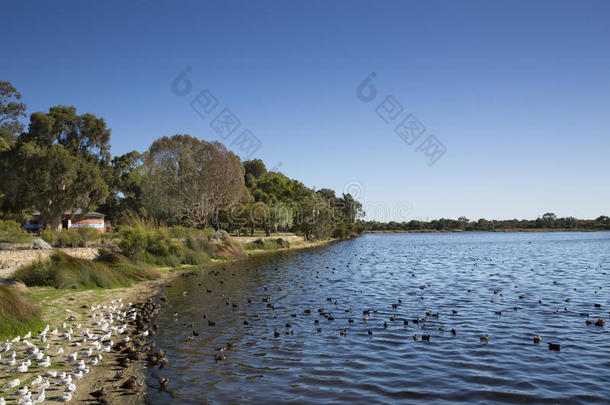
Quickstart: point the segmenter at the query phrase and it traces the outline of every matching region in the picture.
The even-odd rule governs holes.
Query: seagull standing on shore
[[[45,399],[45,389],[43,389],[39,396],[31,402],[33,402],[35,404],[43,403]]]

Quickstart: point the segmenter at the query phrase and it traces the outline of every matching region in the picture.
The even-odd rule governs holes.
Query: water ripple
[[[155,342],[171,359],[168,368],[148,370],[148,403],[436,403],[443,404],[466,403],[606,403],[610,393],[610,343],[607,327],[586,325],[585,320],[607,319],[609,305],[610,235],[606,233],[492,234],[453,234],[372,235],[307,252],[252,258],[248,262],[218,266],[219,276],[212,272],[176,279],[166,290],[168,301],[157,321],[160,327]],[[157,376],[170,377],[169,393],[154,389]],[[226,360],[215,362],[216,349],[230,341],[237,347],[225,350]],[[561,352],[548,351],[548,342],[561,343]],[[200,334],[192,341],[183,340],[195,330]],[[532,343],[535,335],[543,336],[541,344]],[[207,326],[207,318],[216,322],[216,326]]]

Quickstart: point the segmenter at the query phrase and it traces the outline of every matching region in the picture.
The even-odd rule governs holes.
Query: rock
[[[6,287],[7,288],[11,288],[17,291],[22,292],[27,291],[27,286],[22,282],[17,280],[11,279],[4,279],[0,278],[0,286]]]
[[[47,250],[52,249],[52,246],[43,240],[41,239],[34,239],[34,240],[32,243],[32,249],[39,250]]]

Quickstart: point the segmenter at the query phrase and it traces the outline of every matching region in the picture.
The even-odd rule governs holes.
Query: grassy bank
[[[7,339],[25,333],[29,330],[36,329],[43,327],[43,323],[40,319],[40,311],[35,305],[18,292],[11,288],[0,286],[0,340]]]

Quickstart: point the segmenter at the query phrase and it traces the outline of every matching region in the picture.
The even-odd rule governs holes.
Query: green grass
[[[60,289],[72,289],[81,287],[90,288],[111,288],[127,286],[136,281],[158,278],[158,273],[153,270],[138,264],[133,263],[120,255],[106,251],[102,251],[99,257],[94,261],[72,257],[61,252],[55,252],[49,260],[36,262],[15,272],[13,278],[22,281],[28,286],[48,286]]]
[[[3,340],[27,333],[28,331],[42,329],[44,326],[39,317],[40,314],[38,309],[18,292],[12,289],[4,287],[0,287],[0,340]]]

